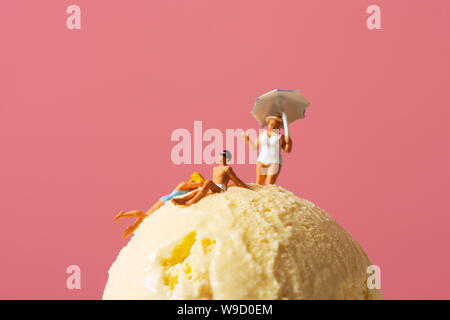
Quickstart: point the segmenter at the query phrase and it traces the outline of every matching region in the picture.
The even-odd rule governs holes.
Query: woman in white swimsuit
[[[292,147],[292,140],[289,136],[285,136],[280,133],[280,129],[283,123],[281,115],[275,115],[273,116],[268,116],[266,119],[268,126],[267,130],[260,134],[256,142],[256,145],[251,141],[248,135],[244,135],[245,141],[252,147],[257,148],[260,152],[258,157],[256,170],[257,172],[257,184],[263,185],[265,181],[268,184],[275,184],[281,169],[282,164],[281,149],[290,154]]]

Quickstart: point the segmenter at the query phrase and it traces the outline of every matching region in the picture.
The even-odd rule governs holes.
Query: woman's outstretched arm
[[[256,143],[254,142],[250,139],[249,135],[244,132],[241,133],[243,134],[241,134],[245,141],[250,147],[251,149],[255,150],[259,149],[259,136],[257,139]]]

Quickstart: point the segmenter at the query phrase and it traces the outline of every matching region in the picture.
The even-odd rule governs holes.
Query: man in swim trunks
[[[137,218],[134,224],[126,228],[123,233],[123,238],[125,238],[132,234],[139,226],[147,216],[148,216],[164,205],[168,201],[178,196],[184,195],[198,188],[202,187],[205,182],[205,180],[199,173],[195,172],[191,175],[189,182],[182,182],[168,195],[162,197],[146,212],[138,210],[133,210],[126,212],[122,211],[115,217],[114,221],[117,221],[122,218],[130,218],[132,217]]]
[[[245,183],[238,178],[231,167],[227,165],[227,161],[231,160],[231,153],[225,149],[219,156],[218,161],[218,165],[213,168],[213,180],[206,180],[201,188],[185,196],[180,198],[172,199],[172,203],[179,205],[190,205],[195,203],[199,201],[210,191],[214,193],[222,192],[227,190],[228,181],[232,180],[236,186],[244,188],[249,188]]]

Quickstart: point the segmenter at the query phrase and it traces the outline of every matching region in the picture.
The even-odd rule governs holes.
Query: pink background
[[[1,230],[0,298],[101,299],[108,269],[126,240],[121,239],[122,230],[130,221],[113,223],[112,219],[119,210],[145,209],[193,171],[210,172],[209,165],[173,165],[170,159],[172,131],[177,128],[193,129],[193,120],[203,120],[203,128],[257,128],[250,112],[255,97],[274,88],[298,89],[312,102],[305,120],[291,125],[294,152],[284,157],[285,167],[277,183],[325,209],[356,238],[382,271],[382,288],[387,299],[449,299],[450,201],[450,125],[450,41],[450,3],[446,1],[378,0],[204,1],[113,1],[109,0],[37,1],[2,0],[0,6],[0,194]],[[371,31],[366,28],[366,7],[371,4],[381,5],[383,30]],[[76,3],[82,9],[82,30],[72,31],[65,27],[67,5]],[[82,290],[66,289],[66,266],[78,264],[82,271]],[[234,168],[246,181],[254,181],[254,165],[239,165]]]

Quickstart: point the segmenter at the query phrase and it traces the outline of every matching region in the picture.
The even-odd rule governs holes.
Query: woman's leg
[[[145,212],[138,210],[134,210],[126,212],[123,212],[123,211],[118,214],[114,220],[115,221],[119,220],[120,218],[127,217],[135,217],[137,218],[134,224],[126,228],[123,233],[123,238],[125,238],[132,234],[139,226],[147,216],[148,216],[164,205],[164,203],[160,200],[159,200],[146,212]]]
[[[263,185],[267,175],[266,174],[266,170],[267,170],[264,165],[260,162],[257,162],[256,169],[256,183],[260,185]]]
[[[151,214],[157,210],[164,205],[164,202],[160,200],[159,200],[146,212],[146,216],[145,217],[149,216]]]
[[[145,212],[138,210],[132,210],[130,211],[125,212],[123,211],[119,212],[118,214],[114,219],[114,221],[117,221],[122,218],[129,218],[134,217],[139,218],[143,218],[146,216],[146,212]]]
[[[277,164],[271,164],[268,170],[267,180],[266,181],[267,185],[271,184],[275,184],[276,181],[281,170],[281,165]]]
[[[119,213],[114,219],[114,221],[117,221],[122,218],[129,218],[133,217],[138,218],[144,218],[146,217],[164,205],[164,203],[160,200],[159,200],[146,212],[144,212],[140,210],[133,210],[125,212],[123,211],[119,212]]]
[[[132,234],[139,226],[142,222],[143,222],[144,218],[138,218],[133,225],[129,226],[124,230],[122,238],[126,238]]]

